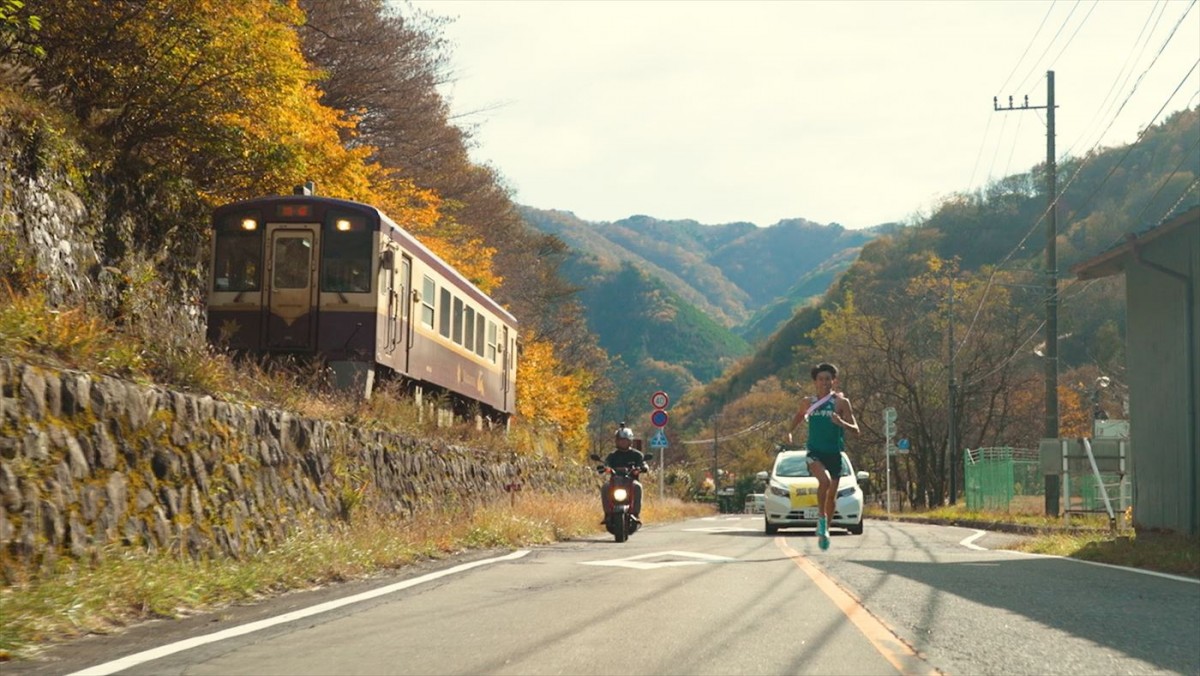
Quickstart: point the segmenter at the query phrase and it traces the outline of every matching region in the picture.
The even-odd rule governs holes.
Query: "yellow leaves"
[[[588,412],[590,402],[589,392],[592,378],[586,371],[571,370],[556,357],[552,343],[531,337],[523,343],[517,389],[518,417],[520,424],[543,430],[557,430],[563,437],[564,445],[574,450],[581,459],[586,452]]]

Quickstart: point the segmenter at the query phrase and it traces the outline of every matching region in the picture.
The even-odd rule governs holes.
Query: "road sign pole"
[[[885,447],[886,480],[886,510],[889,517],[891,513],[891,490],[890,467],[890,459],[891,455],[886,446]]]
[[[660,462],[660,469],[659,473],[660,483],[660,501],[664,500],[665,490],[665,447],[661,449],[659,458]]]
[[[894,408],[888,407],[883,411],[885,438],[886,496],[886,511],[890,517],[892,504],[890,470],[890,459],[892,455],[892,437],[895,432],[895,422],[897,415]]]

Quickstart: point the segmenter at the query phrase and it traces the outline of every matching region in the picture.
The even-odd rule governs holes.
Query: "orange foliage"
[[[565,445],[582,459],[586,453],[588,413],[590,402],[589,392],[592,376],[585,371],[571,370],[556,357],[552,344],[532,337],[523,343],[517,387],[518,420],[520,424],[543,430],[559,430]]]

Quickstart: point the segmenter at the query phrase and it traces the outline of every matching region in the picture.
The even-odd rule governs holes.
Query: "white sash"
[[[808,420],[809,416],[818,408],[835,396],[835,392],[831,391],[830,393],[816,401],[805,411],[804,419]]]

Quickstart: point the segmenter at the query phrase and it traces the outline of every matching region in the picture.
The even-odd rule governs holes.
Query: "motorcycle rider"
[[[609,453],[604,460],[605,465],[609,467],[632,467],[644,472],[649,470],[642,452],[631,446],[635,437],[634,432],[622,422],[618,427],[614,436],[615,450]],[[633,483],[633,492],[630,513],[635,521],[640,523],[640,512],[642,500],[642,484],[635,479]],[[612,506],[607,485],[601,487],[602,503],[606,517],[611,510]]]

